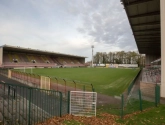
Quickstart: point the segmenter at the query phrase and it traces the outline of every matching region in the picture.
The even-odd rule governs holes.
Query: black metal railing
[[[19,124],[26,125],[31,125],[44,121],[49,118],[56,116],[63,116],[61,115],[67,114],[68,109],[65,107],[68,107],[67,99],[63,99],[63,94],[60,92],[52,90],[47,90],[35,88],[32,88],[27,86],[10,84],[8,83],[0,83],[0,121],[4,124],[10,124],[15,125]]]

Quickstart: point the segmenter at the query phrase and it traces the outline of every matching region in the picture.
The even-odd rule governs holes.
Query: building
[[[16,46],[2,45],[4,46],[0,46],[0,67],[7,68],[26,67],[83,67],[85,63],[85,57],[74,55],[64,54],[56,52],[53,52],[35,49],[19,47],[20,46],[14,47]]]
[[[127,15],[135,40],[140,54],[146,54],[146,65],[150,65],[153,61],[161,57],[161,97],[165,98],[165,77],[162,76],[165,76],[165,0],[121,0]]]

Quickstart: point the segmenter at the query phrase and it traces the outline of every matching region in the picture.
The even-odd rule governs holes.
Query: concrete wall
[[[141,81],[140,84],[140,89],[143,94],[143,96],[152,97],[156,96],[155,95],[155,89],[156,83],[146,83]]]
[[[165,0],[160,0],[160,9],[161,23],[161,97],[164,98],[165,98]]]
[[[0,68],[3,63],[3,48],[0,48]]]

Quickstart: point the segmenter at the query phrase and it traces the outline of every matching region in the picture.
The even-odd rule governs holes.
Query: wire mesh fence
[[[121,100],[123,100],[122,102],[122,106],[121,110],[123,110],[121,116],[121,117],[127,114],[128,114],[138,111],[143,111],[143,110],[151,107],[158,106],[158,105],[160,102],[160,86],[158,85],[156,85],[154,89],[139,89],[135,91],[134,91],[127,96],[129,97],[124,98],[124,95],[122,95]]]
[[[131,91],[135,83],[135,82],[139,76],[141,72],[141,69],[132,81],[130,85],[129,85],[127,90],[128,92],[128,96]]]
[[[28,85],[29,86],[38,88],[42,88],[42,82],[46,82],[41,78],[46,77],[49,79],[46,83],[51,85],[50,86],[49,89],[52,90],[60,91],[64,93],[64,96],[67,96],[67,92],[70,91],[94,91],[94,89],[92,85],[93,84],[83,84],[83,83],[79,81],[71,80],[60,78],[55,77],[43,76],[36,74],[27,73],[14,70],[11,70],[11,78],[18,81]]]
[[[153,107],[158,105],[160,101],[160,86],[156,84],[155,88],[150,89],[148,88],[143,88],[135,91],[131,91],[135,81],[134,81],[130,88],[127,90],[130,91],[114,99],[114,103],[99,106],[97,109],[99,110],[97,111],[105,111],[122,117],[125,115],[138,111],[142,111],[147,108]],[[52,90],[61,91],[62,95],[60,107],[61,114],[69,113],[68,108],[68,100],[69,94],[68,96],[68,91],[94,91],[94,90],[93,86],[89,84],[85,85],[78,81],[71,80],[60,78],[52,77],[51,79],[49,76],[50,80],[49,79],[50,83],[50,90]],[[38,88],[41,88],[41,76],[39,75],[28,73],[16,71],[12,71],[11,74],[11,78],[21,82],[25,84],[26,85]],[[44,100],[48,99],[47,96],[52,96],[51,92],[46,92],[46,89],[44,93],[43,91],[43,97],[47,98]],[[34,89],[31,94],[34,95],[40,90],[38,89]],[[7,70],[3,69],[0,72],[2,74],[8,74]],[[60,98],[60,94],[57,94],[56,98]],[[12,88],[10,93],[11,95],[13,91]],[[35,98],[33,101],[35,102]],[[24,100],[25,101],[23,98],[22,101]]]
[[[65,108],[68,104],[64,99],[63,101],[63,96],[61,92],[59,92],[51,90],[47,90],[35,88],[28,87],[26,86],[16,85],[5,83],[0,83],[0,120],[2,124],[10,124],[17,125],[15,124],[31,125],[35,124],[38,122],[46,121],[45,120],[54,116],[61,116],[65,114],[67,114],[67,108]]]
[[[127,95],[124,95],[123,99],[124,97],[123,102],[123,115],[122,113],[123,116],[127,114],[134,113],[132,112],[140,111],[140,104],[139,95],[139,91],[138,90],[133,93],[130,93],[126,98],[125,96]]]
[[[121,106],[121,96],[117,97],[119,98],[115,98],[114,97],[113,102],[108,103],[99,105],[97,107],[97,115],[99,115],[101,113],[106,113],[104,112],[111,114],[119,116],[121,116],[121,110],[122,112],[121,108],[122,104]]]
[[[8,69],[4,68],[0,68],[0,74],[6,76],[8,76]]]
[[[105,112],[116,115],[120,116],[122,118],[126,115],[136,112],[145,110],[145,109],[157,106],[160,102],[160,86],[158,85],[156,85],[154,89],[138,89],[134,91],[130,92],[130,93],[128,96],[127,93],[123,94],[117,98],[113,99],[114,102],[110,104],[105,104],[98,106],[97,110],[98,114],[100,112]]]

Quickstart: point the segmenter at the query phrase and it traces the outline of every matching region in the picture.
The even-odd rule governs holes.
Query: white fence
[[[78,116],[96,116],[96,108],[97,98],[97,94],[96,92],[92,92],[76,91],[70,91],[70,114]]]

